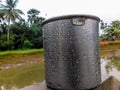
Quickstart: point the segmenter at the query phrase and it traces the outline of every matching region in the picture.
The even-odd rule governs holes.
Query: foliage
[[[18,3],[18,0],[6,0],[5,4],[1,3],[0,4],[0,14],[4,15],[2,16],[4,20],[5,19],[6,19],[9,25],[10,22],[15,22],[16,19],[20,20],[23,18],[19,15],[25,14],[19,9],[15,9]]]
[[[12,32],[10,35],[9,43],[7,42],[7,38],[6,34],[2,34],[0,37],[0,51],[3,50],[9,49],[13,49],[14,47],[14,38],[15,36]]]
[[[29,48],[42,48],[43,47],[42,42],[43,41],[42,38],[42,31],[41,27],[35,24],[33,24],[30,26],[26,23],[21,23],[23,24],[17,23],[11,25],[11,29],[13,32],[14,34],[15,32],[15,49],[22,48],[26,48],[24,47]],[[29,46],[26,46],[26,43],[27,45],[29,41]]]
[[[24,40],[23,47],[23,48],[28,49],[26,48],[31,48],[33,44],[27,39],[28,40]]]
[[[6,0],[6,2],[4,3],[0,2],[0,50],[16,49],[35,48],[42,48],[43,46],[42,42],[43,42],[42,34],[42,30],[41,25],[42,21],[46,18],[39,16],[40,12],[39,10],[35,9],[31,9],[27,12],[28,16],[28,21],[25,21],[20,15],[24,14],[20,9],[16,9],[17,3],[18,5],[18,0]]]
[[[29,54],[33,53],[31,54],[39,52],[39,54],[43,53],[44,51],[43,47],[42,49],[24,49],[16,50],[4,51],[0,52],[0,57],[3,56],[4,56],[12,54],[22,54],[20,55],[25,54]]]
[[[102,34],[100,37],[100,41],[106,41],[107,39],[107,35],[106,34]]]
[[[40,25],[41,23],[45,18],[37,16],[40,14],[40,13],[41,12],[36,9],[31,9],[27,12],[28,16],[28,22],[31,24],[35,24]]]
[[[15,9],[17,4],[18,4],[18,0],[6,0],[5,4],[4,5],[1,1],[0,6],[0,10],[1,20],[4,20],[2,21],[8,25],[7,28],[7,42],[9,45],[10,41],[10,28],[9,27],[11,22],[15,22],[16,19],[20,20],[23,18],[19,15],[21,14],[25,14],[19,9]],[[5,21],[6,19],[7,23],[3,21]],[[9,46],[8,47],[9,49]]]
[[[102,41],[107,40],[111,41],[112,39],[112,41],[116,40],[120,40],[120,21],[118,20],[114,21],[112,21],[112,23],[105,28],[103,29],[105,34],[101,35],[101,39]]]
[[[31,35],[30,33],[29,36],[30,34],[29,39],[33,44],[33,48],[36,48],[34,47],[38,48],[42,48],[43,46],[42,41],[43,43],[42,32],[42,28],[37,26],[36,24],[32,24],[30,27],[30,31]]]
[[[35,21],[40,12],[38,10],[34,9],[31,9],[27,12],[28,16],[28,22],[32,23],[31,24],[35,23]]]
[[[107,28],[107,23],[104,23],[102,19],[100,22],[100,28],[103,29]]]
[[[25,46],[23,45],[25,40],[27,39],[27,34],[29,34],[28,30],[29,32],[29,28],[27,24],[25,23],[20,24],[22,23],[15,23],[11,25],[10,29],[14,34],[15,32],[15,41],[14,39],[15,45],[15,49],[22,48]]]

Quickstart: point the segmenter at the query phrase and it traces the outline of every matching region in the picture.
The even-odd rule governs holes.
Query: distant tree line
[[[103,23],[105,22],[101,21],[101,29],[103,30],[104,34],[101,35],[100,38],[101,41],[111,41],[120,40],[120,21],[118,20],[114,20],[116,21],[112,21],[109,26],[108,24],[107,26],[107,23]]]
[[[16,9],[16,5],[18,4],[18,0],[6,0],[4,5],[3,2],[0,2],[0,51],[7,50],[17,49],[21,49],[38,48],[42,48],[43,46],[42,42],[43,42],[42,34],[41,23],[45,18],[39,16],[40,12],[39,10],[35,9],[31,9],[27,12],[28,18],[28,20],[26,21],[20,16],[25,14],[20,9]]]

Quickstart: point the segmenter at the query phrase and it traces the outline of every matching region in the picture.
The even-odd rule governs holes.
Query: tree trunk
[[[10,20],[9,18],[8,22],[7,35],[7,37],[8,49],[9,50],[10,38],[10,26],[9,28],[10,24]]]
[[[10,34],[9,36],[10,31],[9,33],[9,28],[8,26],[7,33],[7,42],[9,45],[9,40]]]

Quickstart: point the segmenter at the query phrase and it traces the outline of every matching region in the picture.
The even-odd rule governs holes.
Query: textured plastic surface
[[[99,53],[99,38],[98,27],[99,21],[95,19],[89,18],[90,17],[85,18],[84,24],[82,25],[74,25],[73,23],[73,19],[78,19],[82,17],[76,17],[72,18],[69,18],[50,21],[47,23],[43,25],[43,40],[45,52],[45,61],[46,79],[47,87],[59,90],[72,90],[89,89],[97,87],[100,84],[101,80]]]

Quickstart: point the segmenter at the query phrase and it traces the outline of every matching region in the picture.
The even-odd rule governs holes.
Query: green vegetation
[[[120,40],[120,21],[118,20],[114,21],[111,21],[113,22],[109,25],[108,26],[102,22],[101,25],[101,30],[102,28],[104,32],[105,33],[100,36],[101,41],[111,41]]]
[[[7,28],[6,31],[7,29],[7,41],[8,45],[9,45],[10,40],[9,42],[10,36],[9,37],[10,33],[10,27],[9,27],[11,22],[15,22],[16,19],[20,20],[23,18],[19,15],[25,14],[19,9],[16,9],[17,3],[18,5],[18,0],[6,0],[6,3],[4,4],[0,3],[0,7],[1,5],[0,10],[0,15],[2,15],[2,16],[1,20],[5,21],[6,19],[7,23],[3,22],[6,24]],[[8,47],[8,48],[9,48],[10,47]]]
[[[41,12],[36,9],[31,9],[27,12],[28,16],[28,22],[31,24],[35,24],[40,25],[41,23],[44,19],[45,18],[41,17],[38,16],[39,14]]]
[[[0,3],[0,51],[10,50],[21,49],[25,49],[38,48],[42,48],[43,46],[42,30],[41,25],[42,21],[46,18],[44,18],[40,16],[39,15],[40,13],[41,12],[35,9],[31,9],[27,12],[28,16],[28,20],[26,21],[23,19],[21,15],[25,14],[19,9],[16,9],[16,7],[18,3],[19,0],[5,0],[5,3],[1,2]]]
[[[44,58],[43,55],[43,49],[33,49],[31,50],[20,50],[16,51],[18,50],[14,51],[4,51],[0,53],[0,66],[8,64],[15,64],[20,63],[24,63],[32,61],[34,62],[37,61],[35,62],[40,61]]]
[[[14,85],[18,87],[18,88],[22,88],[22,87],[30,85],[36,82],[40,82],[44,80],[44,64],[43,62],[39,62],[39,63],[27,65],[20,67],[10,69],[2,71],[0,71],[0,86],[3,85],[4,85],[8,88],[11,88],[11,86],[15,86]]]
[[[44,49],[22,49],[24,50],[20,49],[20,50],[16,50],[4,51],[0,52],[0,56],[1,55],[14,54],[25,54],[37,52],[43,53]]]

